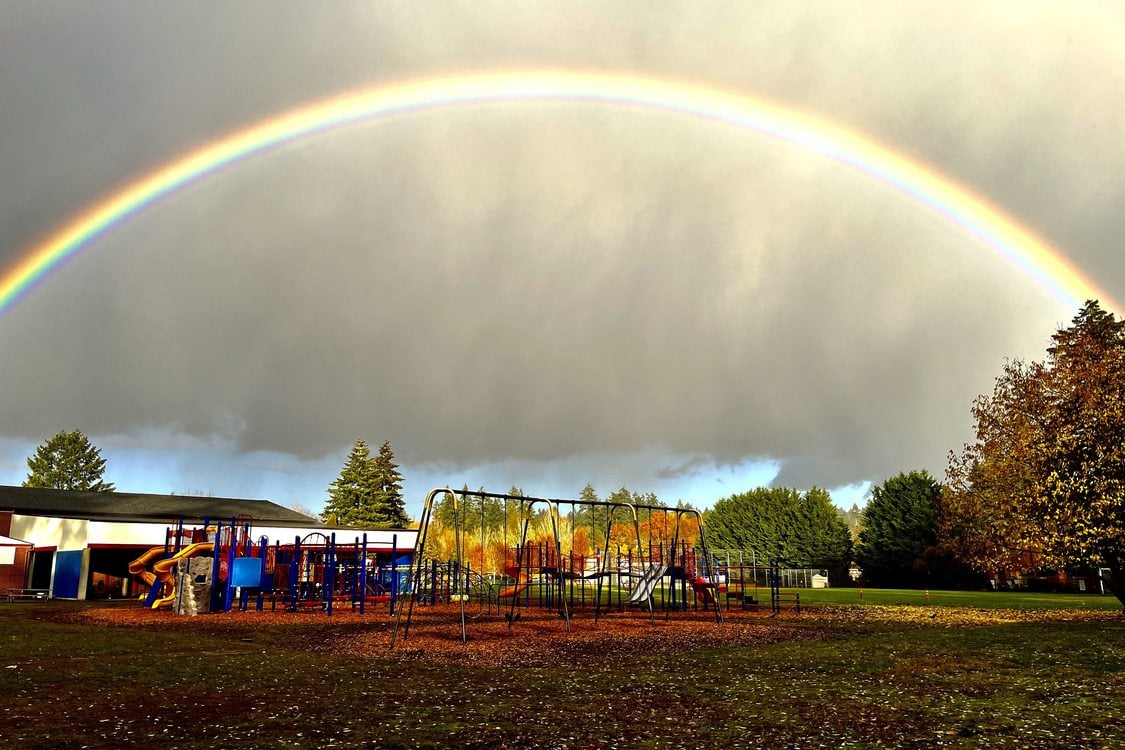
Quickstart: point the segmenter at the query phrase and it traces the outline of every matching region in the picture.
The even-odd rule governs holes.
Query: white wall
[[[30,542],[39,547],[56,547],[60,551],[82,550],[86,548],[89,522],[83,519],[53,518],[12,514],[11,536]]]
[[[175,525],[148,523],[136,523],[88,521],[87,544],[142,545],[151,547],[165,544],[167,529],[175,530]]]

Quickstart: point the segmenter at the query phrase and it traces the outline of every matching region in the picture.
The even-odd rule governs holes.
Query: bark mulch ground
[[[608,660],[622,663],[645,656],[827,637],[830,633],[867,624],[894,622],[921,627],[957,627],[1011,623],[1117,619],[1114,613],[1079,610],[987,610],[906,606],[824,606],[807,608],[801,616],[789,611],[772,618],[768,612],[726,612],[720,625],[711,611],[648,615],[640,612],[612,612],[595,621],[592,611],[576,613],[569,624],[551,611],[524,609],[510,626],[502,613],[466,608],[466,642],[462,642],[460,607],[453,605],[416,607],[405,639],[403,618],[393,651],[390,646],[396,620],[384,610],[363,614],[339,609],[330,617],[321,611],[283,612],[235,612],[187,617],[133,606],[63,612],[55,617],[94,625],[187,631],[305,651],[327,652],[356,657],[375,657],[491,666],[548,667]]]

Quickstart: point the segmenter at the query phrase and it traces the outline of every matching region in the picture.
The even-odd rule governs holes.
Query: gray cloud
[[[939,474],[947,452],[967,437],[969,402],[989,386],[1005,357],[1039,357],[1054,326],[1070,316],[975,240],[884,185],[783,144],[682,118],[584,105],[517,105],[426,113],[306,140],[207,177],[101,236],[0,321],[0,432],[31,440],[70,424],[99,434],[221,436],[242,452],[269,451],[315,461],[360,435],[389,437],[405,462],[454,466],[572,459],[604,476],[591,458],[654,451],[653,478],[759,457],[781,459],[780,484],[837,486],[924,465]],[[0,258],[9,260],[79,207],[190,147],[284,108],[364,84],[438,72],[555,66],[636,71],[740,89],[845,123],[928,161],[1027,220],[1119,298],[1125,298],[1120,237],[1125,112],[1122,20],[1048,6],[1014,17],[1006,7],[870,6],[869,13],[785,3],[749,11],[742,4],[567,7],[473,3],[422,13],[411,7],[340,6],[287,18],[241,5],[223,14],[101,6],[95,14],[13,5],[0,51],[1,126],[8,147],[0,155]]]

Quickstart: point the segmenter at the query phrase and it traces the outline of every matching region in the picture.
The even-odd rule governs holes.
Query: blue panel
[[[263,558],[235,558],[231,585],[235,587],[260,587],[262,582],[263,568]]]
[[[57,598],[77,598],[84,554],[82,550],[75,551],[57,552],[55,558],[55,570],[52,595]]]

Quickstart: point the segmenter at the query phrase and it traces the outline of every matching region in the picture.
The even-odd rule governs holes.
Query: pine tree
[[[114,484],[101,481],[105,471],[106,461],[100,456],[100,452],[80,430],[61,431],[37,447],[35,454],[27,459],[29,475],[23,483],[23,487],[49,488],[70,490],[112,492],[116,489]]]
[[[330,522],[339,525],[372,528],[405,528],[409,522],[402,494],[402,480],[388,440],[382,444],[377,455],[372,458],[368,445],[361,439],[355,442],[338,478],[332,482],[328,490],[329,499],[323,514]]]
[[[369,447],[363,439],[357,439],[354,444],[341,470],[340,474],[330,485],[328,489],[329,498],[323,514],[330,524],[349,526],[366,525],[374,499],[376,482],[373,463],[371,459]]]
[[[375,482],[374,500],[372,509],[373,521],[377,527],[390,528],[405,528],[409,522],[402,493],[402,476],[398,469],[389,441],[384,441],[373,461],[373,470]]]

